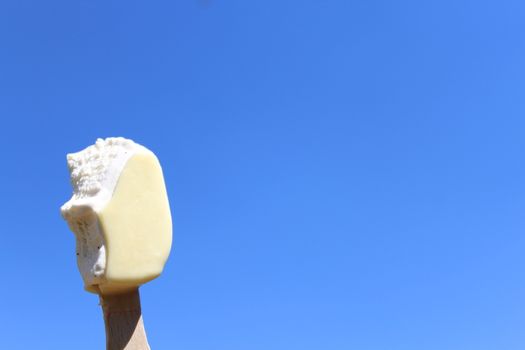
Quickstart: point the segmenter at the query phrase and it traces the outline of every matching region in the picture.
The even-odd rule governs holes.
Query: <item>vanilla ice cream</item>
[[[148,149],[130,140],[119,138],[98,139],[95,144],[77,153],[68,154],[67,159],[73,190],[73,197],[61,207],[61,213],[76,237],[77,245],[77,263],[87,291],[101,293],[111,293],[133,288],[160,275],[169,254],[172,239],[171,216],[161,167],[156,156]]]

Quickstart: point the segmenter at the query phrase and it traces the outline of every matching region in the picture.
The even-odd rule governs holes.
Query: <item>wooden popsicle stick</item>
[[[106,335],[106,350],[150,350],[146,335],[141,311],[140,298],[138,288],[132,291],[124,293],[107,295],[99,294],[101,306],[103,310]]]

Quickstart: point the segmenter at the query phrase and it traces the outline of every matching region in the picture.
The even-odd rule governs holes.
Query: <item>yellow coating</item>
[[[169,255],[172,241],[172,225],[169,204],[161,168],[157,158],[150,152],[142,152],[134,155],[127,162],[119,178],[111,200],[98,214],[99,221],[106,245],[106,264],[104,280],[98,287],[102,293],[108,294],[134,288],[159,276]],[[91,291],[98,292],[95,288],[87,289]]]

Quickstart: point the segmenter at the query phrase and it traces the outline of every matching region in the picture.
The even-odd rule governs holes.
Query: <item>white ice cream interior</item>
[[[126,163],[136,152],[149,150],[129,139],[118,137],[114,138],[98,139],[95,144],[77,153],[68,154],[67,159],[73,190],[73,197],[61,207],[61,214],[67,221],[69,226],[76,236],[77,263],[83,279],[86,286],[99,284],[104,277],[106,262],[106,249],[104,240],[96,214],[110,201],[120,175]]]

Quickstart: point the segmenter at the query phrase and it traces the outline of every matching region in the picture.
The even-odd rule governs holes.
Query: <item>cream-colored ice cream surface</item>
[[[96,143],[77,153],[67,155],[73,190],[73,197],[61,207],[61,212],[77,239],[77,262],[87,291],[107,294],[121,292],[134,288],[160,275],[170,252],[172,236],[171,216],[161,167],[156,156],[146,148],[130,140],[122,138],[108,138],[104,140],[98,139]]]

